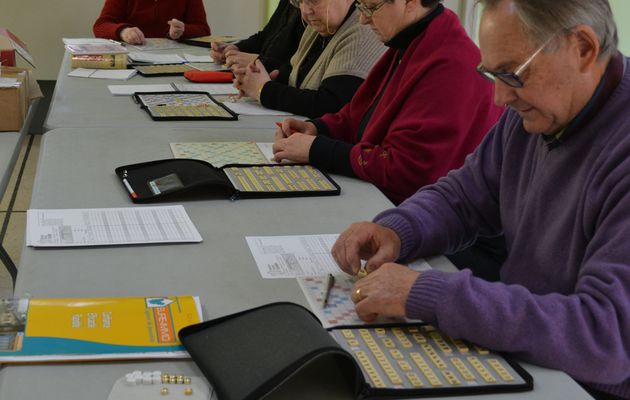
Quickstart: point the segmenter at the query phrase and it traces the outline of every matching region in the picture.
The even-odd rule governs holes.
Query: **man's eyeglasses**
[[[538,48],[526,61],[516,68],[514,72],[506,72],[488,71],[481,63],[477,67],[477,72],[486,78],[494,82],[498,79],[500,80],[509,86],[515,88],[521,88],[525,85],[522,79],[522,75],[539,53],[540,53],[550,44],[557,34],[556,33]]]
[[[321,2],[321,0],[289,0],[290,4],[296,8],[300,8],[301,4],[304,3],[308,6],[312,8],[317,7]]]
[[[383,1],[373,6],[368,6],[358,1],[355,2],[355,7],[366,17],[371,18],[375,12],[383,6],[387,1]]]

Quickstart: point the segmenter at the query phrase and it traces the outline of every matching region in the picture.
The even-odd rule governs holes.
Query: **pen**
[[[281,130],[282,128],[282,122],[275,122],[276,126],[280,128]],[[298,132],[297,130],[292,128],[291,130],[291,134]]]
[[[127,179],[125,178],[122,179],[123,183],[130,194],[132,198],[137,199],[137,195],[130,185]]]
[[[324,294],[323,305],[324,309],[327,305],[331,290],[334,285],[335,281],[335,279],[333,275],[332,274],[328,274],[328,278],[325,292]]]

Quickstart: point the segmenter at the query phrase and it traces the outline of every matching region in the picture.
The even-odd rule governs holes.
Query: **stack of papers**
[[[95,43],[73,44],[66,44],[65,46],[68,51],[73,54],[78,55],[88,55],[111,54],[123,54],[128,53],[127,49],[119,43],[110,41],[104,43]]]
[[[93,44],[99,44],[116,43],[120,43],[108,39],[98,38],[62,38],[64,45],[72,45]]]
[[[122,70],[118,69],[96,69],[76,68],[67,75],[71,77],[93,78],[102,79],[123,80],[127,80],[134,76],[138,72],[134,69],[126,69]]]
[[[129,52],[129,58],[135,62],[155,64],[179,64],[184,63],[187,61],[180,56],[176,54],[166,54],[143,52]]]

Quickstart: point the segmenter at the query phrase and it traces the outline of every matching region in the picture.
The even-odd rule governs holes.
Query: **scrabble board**
[[[335,278],[334,286],[331,288],[326,306],[323,306],[323,299],[327,283],[327,277],[322,276],[299,278],[297,280],[308,302],[310,307],[322,324],[324,328],[329,328],[344,325],[360,325],[365,324],[357,315],[351,297],[351,290],[357,278],[346,274],[337,274]],[[417,271],[427,270],[431,268],[429,264],[422,258],[409,264],[409,267]],[[380,324],[407,322],[402,319],[380,317],[375,323]]]
[[[230,181],[236,189],[242,192],[324,192],[338,190],[329,178],[317,169],[309,165],[280,165],[276,166],[266,166],[242,168],[238,167],[228,167],[223,169]]]
[[[259,147],[255,142],[199,142],[195,143],[170,143],[172,152],[175,158],[189,158],[203,160],[218,168],[228,164],[266,164],[273,163],[263,153]]]
[[[330,333],[341,346],[355,357],[367,381],[371,387],[378,389],[436,389],[440,390],[457,388],[461,389],[476,390],[491,386],[527,387],[528,383],[521,373],[527,375],[520,367],[509,362],[499,354],[461,340],[451,338],[430,325],[414,324],[397,326],[361,327],[333,329]]]
[[[182,75],[188,71],[194,70],[196,69],[187,64],[162,64],[158,65],[137,65],[132,68],[136,69],[142,76],[153,77],[161,76]]]
[[[157,92],[155,93],[136,93],[134,97],[149,113],[152,118],[156,120],[215,119],[236,119],[236,116],[223,106],[212,99],[210,95],[204,92]]]

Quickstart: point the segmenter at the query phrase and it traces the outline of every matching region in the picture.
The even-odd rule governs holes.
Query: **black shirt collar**
[[[432,20],[444,11],[444,7],[442,4],[438,4],[436,8],[417,22],[403,29],[385,44],[388,47],[404,51],[416,37],[426,30]]]

